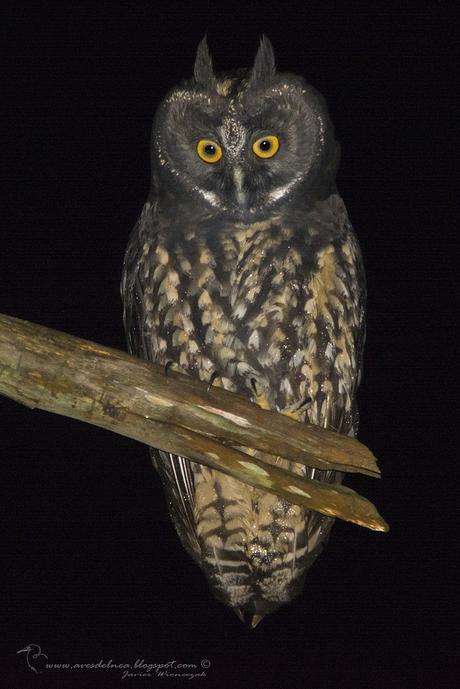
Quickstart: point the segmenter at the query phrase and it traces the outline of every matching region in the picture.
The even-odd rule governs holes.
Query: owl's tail
[[[253,628],[267,615],[293,600],[302,592],[306,572],[319,555],[327,539],[334,520],[328,517],[288,502],[275,495],[248,485],[220,472],[192,462],[185,458],[152,449],[152,457],[163,483],[172,520],[183,546],[201,568],[207,579],[214,597],[231,608],[244,623]],[[314,477],[330,481],[333,476],[326,475]],[[306,469],[297,465],[299,471]]]

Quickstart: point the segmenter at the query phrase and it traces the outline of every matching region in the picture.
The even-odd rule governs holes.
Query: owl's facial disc
[[[226,118],[222,126],[217,129],[217,136],[200,138],[196,144],[196,153],[202,164],[204,178],[200,185],[195,186],[195,190],[212,206],[231,213],[240,219],[248,219],[271,207],[287,195],[303,175],[293,175],[286,181],[277,172],[277,168],[273,166],[273,160],[281,150],[280,156],[283,156],[282,144],[277,134],[269,133],[260,136],[260,132],[253,133],[235,120]],[[280,184],[274,184],[279,178]]]
[[[278,75],[258,83],[248,82],[247,77],[223,77],[210,83],[188,82],[172,91],[164,101],[156,117],[153,134],[153,174],[156,187],[164,190],[167,197],[195,198],[197,212],[209,209],[243,221],[261,219],[296,195],[300,203],[309,203],[309,196],[323,192],[323,186],[333,184],[336,146],[325,106],[320,97],[298,77],[291,75]]]
[[[272,131],[253,130],[250,123],[233,113],[226,114],[213,133],[203,133],[197,142],[192,144],[201,163],[202,181],[194,189],[212,206],[228,212],[241,219],[254,217],[282,199],[301,178],[289,172],[290,179],[286,182],[278,172],[284,168],[283,161],[285,154],[280,136]],[[280,159],[277,165],[275,159],[278,155]]]

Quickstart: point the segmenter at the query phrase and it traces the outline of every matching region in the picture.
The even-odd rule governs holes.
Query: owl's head
[[[157,111],[152,132],[152,179],[156,193],[177,201],[183,199],[190,203],[192,197],[197,209],[218,212],[246,221],[262,217],[296,197],[307,204],[330,193],[334,186],[339,150],[323,98],[299,76],[277,72],[272,47],[267,38],[263,37],[252,68],[221,75],[214,74],[206,39],[199,44],[194,67],[194,77],[169,92]]]

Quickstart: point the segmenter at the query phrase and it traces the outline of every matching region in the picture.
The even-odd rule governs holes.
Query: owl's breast
[[[181,233],[159,233],[154,243],[146,243],[140,273],[144,280],[145,323],[154,360],[164,363],[168,360],[206,381],[217,372],[220,384],[230,390],[253,395],[255,380],[258,389],[263,390],[270,407],[288,408],[307,397],[315,399],[322,386],[335,388],[336,393],[352,395],[356,377],[356,345],[363,318],[362,308],[357,293],[358,251],[352,234],[334,241],[312,227],[310,232],[277,216],[269,220],[248,225],[224,224],[210,232],[199,232],[191,227]]]

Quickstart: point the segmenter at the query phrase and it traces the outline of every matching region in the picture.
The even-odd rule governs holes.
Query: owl
[[[356,392],[360,377],[364,332],[365,283],[359,246],[334,181],[340,153],[324,99],[299,76],[277,71],[271,42],[263,36],[252,68],[216,75],[205,38],[198,47],[193,76],[168,92],[154,118],[151,142],[151,190],[130,238],[124,261],[121,289],[129,351],[134,355],[180,371],[245,396],[260,406],[345,434],[357,434]],[[289,502],[183,457],[151,448],[152,459],[163,483],[173,524],[184,547],[201,568],[216,598],[232,608],[244,622],[254,627],[261,619],[301,593],[306,573],[327,540],[334,519]],[[264,458],[294,473],[320,481],[341,481],[342,474],[314,469],[277,457]]]

